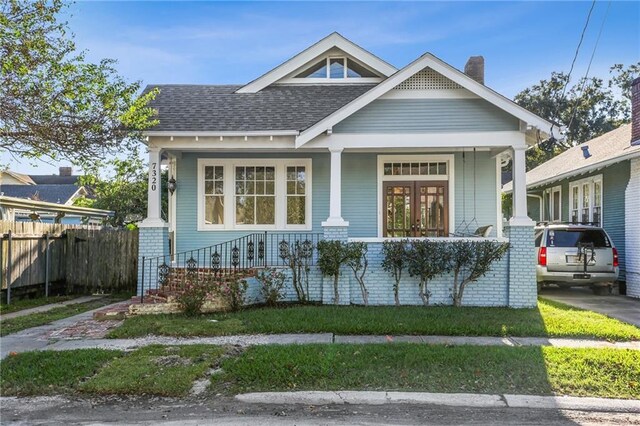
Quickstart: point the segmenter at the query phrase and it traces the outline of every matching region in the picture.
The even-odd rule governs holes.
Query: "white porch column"
[[[329,216],[326,221],[322,223],[322,226],[331,226],[344,227],[348,226],[348,222],[344,221],[341,214],[341,154],[344,148],[329,148],[331,161],[330,166],[330,195]]]
[[[533,225],[533,221],[528,217],[527,208],[526,172],[526,146],[513,147],[512,154],[513,192],[512,202],[513,210],[513,215],[510,221],[510,226],[529,226]]]
[[[148,187],[148,197],[147,216],[142,223],[146,226],[162,226],[166,225],[161,216],[161,152],[160,148],[149,146],[149,164]]]

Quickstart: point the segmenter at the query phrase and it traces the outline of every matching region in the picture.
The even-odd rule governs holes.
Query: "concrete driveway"
[[[600,313],[640,327],[640,299],[617,295],[600,296],[594,295],[590,289],[586,288],[577,288],[563,289],[552,286],[542,289],[539,296],[555,301]]]

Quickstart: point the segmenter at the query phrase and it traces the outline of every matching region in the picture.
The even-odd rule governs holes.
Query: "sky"
[[[551,2],[460,2],[259,2],[113,1],[109,2],[79,1],[68,9],[66,16],[78,47],[87,51],[87,60],[116,59],[118,71],[129,81],[141,81],[143,85],[165,83],[211,84],[241,84],[253,80],[332,32],[336,31],[400,69],[427,51],[461,70],[469,56],[482,55],[485,59],[485,84],[510,98],[530,85],[549,77],[552,71],[569,71],[592,1]],[[581,46],[572,76],[574,81],[584,75],[602,28],[589,75],[607,78],[610,66],[616,63],[628,64],[640,61],[640,1],[597,1]],[[0,158],[0,162],[19,172],[35,174],[56,173],[58,165],[14,160],[5,153]]]

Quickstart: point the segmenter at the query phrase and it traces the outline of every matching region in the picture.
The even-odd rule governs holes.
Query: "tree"
[[[408,271],[411,277],[419,277],[419,295],[422,300],[424,305],[428,307],[431,294],[427,287],[428,282],[437,276],[447,272],[448,260],[449,253],[447,243],[442,241],[430,240],[412,240],[410,246],[408,253]]]
[[[500,260],[507,252],[510,244],[485,240],[481,241],[459,240],[451,243],[446,250],[442,250],[448,252],[446,270],[453,271],[454,279],[452,293],[451,295],[454,306],[459,307],[462,303],[462,299],[467,285],[477,280],[488,273],[493,262]]]
[[[562,72],[553,72],[548,80],[542,80],[517,94],[514,99],[519,105],[558,125],[554,138],[543,142],[527,152],[527,169],[531,169],[569,148],[608,132],[629,121],[630,115],[630,86],[632,78],[640,73],[640,63],[625,67],[619,63],[610,68],[612,76],[606,83],[603,79],[594,77],[581,79],[569,87],[569,76]],[[565,135],[559,135],[559,126],[566,127]],[[618,90],[622,91],[622,97],[617,94]]]
[[[345,265],[349,259],[350,253],[347,247],[347,243],[337,240],[323,240],[318,242],[317,246],[318,250],[318,256],[317,265],[323,275],[333,277],[334,297],[334,304],[339,305],[339,279],[341,267]]]
[[[368,258],[367,260],[368,247],[366,243],[360,242],[351,242],[346,245],[347,257],[347,264],[351,269],[354,275],[354,276],[360,287],[364,305],[368,306],[369,291],[366,287],[364,280],[368,266]]]
[[[138,221],[146,217],[148,200],[148,174],[141,159],[137,155],[127,159],[115,159],[105,162],[94,163],[79,180],[78,184],[89,188],[90,196],[81,198],[76,201],[77,205],[109,210],[113,210],[115,214],[108,222],[113,226],[125,226]],[[168,202],[168,195],[166,186],[167,180],[167,172],[163,171],[161,177],[161,191],[162,203],[161,210],[163,218],[167,220]],[[97,170],[108,168],[113,169],[113,175],[108,177],[101,177]]]
[[[394,282],[393,287],[395,303],[396,307],[400,305],[399,296],[399,286],[402,276],[402,272],[406,265],[407,261],[407,252],[405,247],[409,242],[405,240],[400,241],[386,240],[383,243],[382,253],[383,251],[383,260],[381,264],[383,270],[394,276]]]
[[[76,163],[86,163],[122,148],[135,146],[143,130],[157,123],[153,118],[155,111],[146,104],[157,95],[155,90],[138,97],[140,82],[129,83],[116,73],[114,60],[104,59],[97,64],[86,62],[85,52],[78,52],[67,24],[58,20],[58,16],[65,6],[61,0],[38,0],[34,1],[4,0],[0,6],[0,150],[5,150],[14,155],[33,158],[37,157],[64,158]]]

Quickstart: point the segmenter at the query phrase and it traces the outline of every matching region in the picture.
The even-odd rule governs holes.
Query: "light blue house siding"
[[[519,129],[519,120],[511,115],[482,99],[381,99],[374,101],[335,126],[332,130],[336,133],[392,133],[399,134],[427,132],[470,132],[493,131],[510,131]]]
[[[328,153],[271,154],[257,153],[226,153],[217,155],[200,153],[185,153],[177,162],[178,188],[175,193],[176,198],[176,251],[180,252],[208,246],[237,238],[255,231],[236,230],[230,231],[197,231],[197,158],[312,158],[312,232],[323,233],[321,222],[327,219],[329,210],[329,187],[330,159]],[[455,206],[449,206],[455,210],[456,228],[460,230],[475,217],[476,221],[465,231],[472,232],[479,226],[494,225],[493,236],[496,234],[497,211],[496,196],[496,163],[487,151],[476,153],[474,174],[474,154],[467,150],[464,161],[462,153],[456,153],[454,162]],[[349,222],[348,235],[352,238],[378,236],[378,198],[377,153],[343,153],[342,165],[342,217]]]
[[[602,174],[603,184],[603,226],[613,241],[619,253],[620,269],[620,280],[625,281],[625,223],[624,219],[625,209],[625,190],[630,178],[630,161],[624,161],[594,172],[565,179],[546,186],[528,190],[529,194],[541,195],[546,189],[558,186],[562,186],[562,208],[561,215],[562,221],[569,222],[569,184],[574,181]],[[528,211],[531,218],[536,221],[540,219],[539,198],[528,197]],[[544,211],[548,211],[548,206],[543,206]]]

